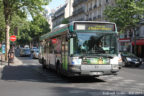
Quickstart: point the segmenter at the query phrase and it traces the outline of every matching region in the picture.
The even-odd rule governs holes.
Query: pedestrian
[[[10,48],[8,52],[8,66],[9,64],[10,63],[14,63],[14,47],[11,43]]]

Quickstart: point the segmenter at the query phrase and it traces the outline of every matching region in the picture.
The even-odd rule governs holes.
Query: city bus
[[[116,24],[111,22],[107,22],[87,21],[74,21],[68,24],[64,24],[60,25],[55,28],[50,32],[40,37],[40,50],[39,59],[40,63],[42,63],[43,68],[51,69],[55,70],[58,74],[61,74],[67,76],[96,76],[111,75],[115,75],[118,73],[119,69],[118,45],[118,34]]]

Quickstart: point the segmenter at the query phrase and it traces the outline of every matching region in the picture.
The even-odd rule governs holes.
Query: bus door
[[[66,37],[65,35],[62,39],[62,54],[61,52],[62,56],[62,69],[66,71],[68,70],[68,40],[67,42]]]

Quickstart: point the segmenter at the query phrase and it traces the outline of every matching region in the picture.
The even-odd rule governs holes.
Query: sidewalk
[[[21,60],[19,60],[15,55],[14,59],[14,63],[10,63],[10,66],[15,66],[22,65],[23,64]],[[3,56],[4,57],[0,58],[0,68],[2,68],[7,65],[8,65],[8,62],[5,61],[5,57]],[[2,59],[2,60],[1,61],[1,59]]]

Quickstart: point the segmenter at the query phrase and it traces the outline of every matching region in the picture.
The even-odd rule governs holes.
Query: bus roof
[[[46,34],[45,34],[40,37],[40,40],[43,40],[47,38],[58,34],[59,33],[66,32],[64,31],[68,30],[68,24],[62,24],[58,26],[57,26],[53,29],[52,30],[52,31]]]
[[[52,29],[52,31],[48,33],[41,36],[40,39],[41,41],[48,38],[49,37],[51,37],[57,35],[59,32],[59,34],[66,31],[67,30],[69,30],[68,26],[70,25],[71,28],[75,23],[95,23],[108,24],[116,24],[112,22],[98,21],[72,21],[71,23],[67,24],[63,24],[59,25]]]

